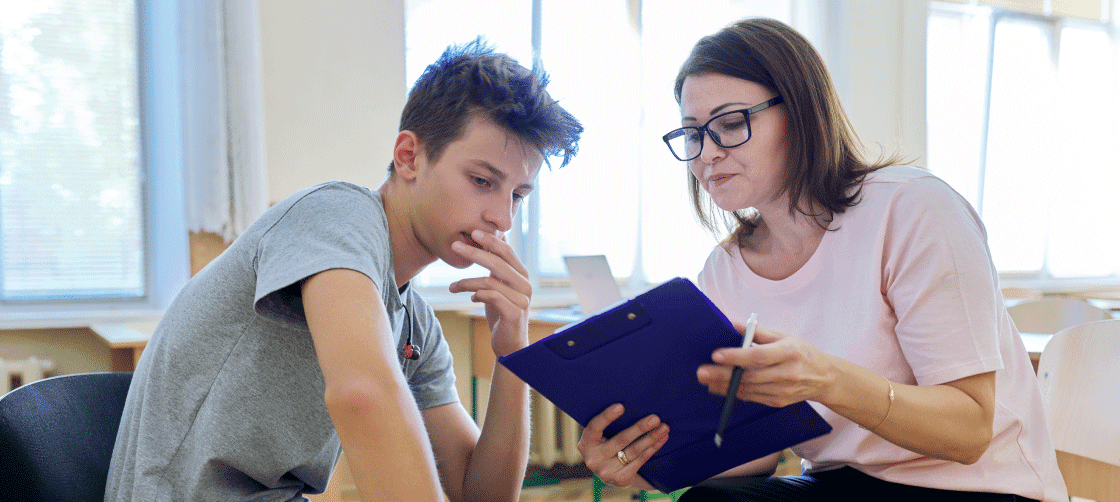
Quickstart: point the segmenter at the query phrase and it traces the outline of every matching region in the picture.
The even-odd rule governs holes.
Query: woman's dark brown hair
[[[863,159],[863,147],[842,107],[823,60],[807,40],[788,25],[772,19],[754,18],[740,21],[698,41],[678,73],[675,85],[675,97],[679,104],[685,79],[690,76],[714,73],[758,83],[783,97],[789,124],[789,158],[782,189],[789,197],[791,215],[796,211],[809,216],[824,216],[824,225],[827,229],[835,216],[859,203],[861,183],[868,172],[900,162],[897,155],[871,164]],[[689,173],[691,199],[699,220],[710,230],[716,233],[715,217],[718,212],[702,189],[697,179]],[[744,210],[723,215],[739,245],[743,246],[756,225],[751,213]],[[801,207],[806,199],[811,207]]]

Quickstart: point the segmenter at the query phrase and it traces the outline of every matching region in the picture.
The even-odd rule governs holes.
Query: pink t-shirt
[[[714,249],[698,279],[698,285],[733,322],[744,324],[752,312],[758,313],[760,326],[803,338],[827,352],[844,358],[898,383],[932,386],[988,371],[996,371],[994,433],[990,447],[977,463],[968,465],[926,457],[894,445],[815,402],[811,404],[835,429],[829,434],[794,447],[809,472],[848,466],[887,481],[943,489],[1010,493],[1047,501],[1068,500],[1044,417],[1039,389],[1026,349],[1004,308],[982,223],[969,204],[942,181],[926,171],[908,166],[891,166],[867,175],[859,204],[837,217],[810,260],[790,277],[775,282],[758,276],[746,266],[737,247]]]

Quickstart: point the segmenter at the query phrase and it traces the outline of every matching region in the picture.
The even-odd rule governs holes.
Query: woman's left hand
[[[754,345],[747,348],[722,348],[713,352],[712,360],[717,364],[701,365],[697,373],[699,382],[708,387],[710,392],[725,396],[734,366],[745,368],[736,395],[740,400],[757,402],[772,407],[781,407],[807,400],[826,403],[836,377],[836,366],[831,357],[806,340],[759,327],[755,331]]]

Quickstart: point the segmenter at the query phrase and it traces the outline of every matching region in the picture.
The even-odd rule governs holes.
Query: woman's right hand
[[[624,413],[622,404],[614,404],[592,419],[585,428],[578,445],[586,465],[605,483],[616,486],[654,490],[652,486],[636,473],[668,439],[669,429],[668,425],[661,423],[657,416],[651,414],[607,440],[603,436],[604,429]]]

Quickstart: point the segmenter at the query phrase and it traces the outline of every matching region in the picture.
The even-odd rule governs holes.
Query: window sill
[[[125,310],[106,310],[43,312],[9,313],[0,314],[0,329],[48,329],[86,327],[94,325],[120,323],[130,324],[135,323],[158,322],[163,311],[147,309],[135,309]]]
[[[1009,287],[1018,287],[1034,289],[1046,294],[1054,295],[1069,294],[1083,295],[1088,293],[1101,292],[1108,292],[1114,295],[1120,293],[1120,278],[1113,277],[1097,278],[1074,278],[1064,279],[1025,277],[1012,277],[1001,277],[999,284],[1000,288]]]
[[[448,292],[446,288],[418,288],[418,293],[435,311],[459,311],[481,309],[483,304],[470,301],[471,294],[466,293],[459,293],[455,294]],[[576,303],[576,297],[573,291],[567,288],[549,288],[539,287],[534,292],[531,304],[532,309],[566,308]]]

